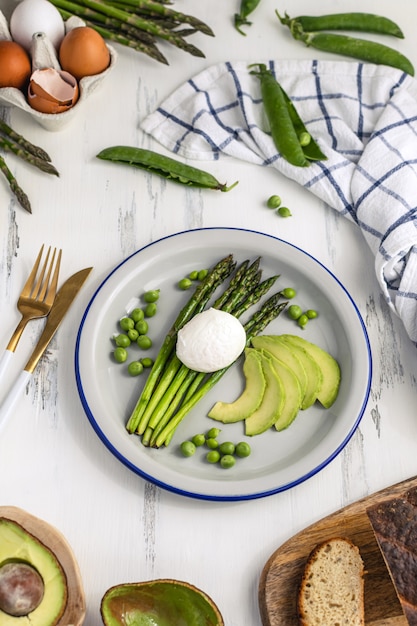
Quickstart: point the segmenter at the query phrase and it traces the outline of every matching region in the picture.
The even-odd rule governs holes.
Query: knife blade
[[[79,271],[66,280],[56,295],[54,303],[48,316],[46,324],[42,333],[25,367],[18,377],[0,408],[0,432],[4,427],[20,395],[30,379],[38,363],[56,332],[65,315],[69,309],[73,301],[93,268],[89,267]]]

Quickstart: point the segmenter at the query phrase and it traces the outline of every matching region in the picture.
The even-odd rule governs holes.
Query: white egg
[[[210,373],[228,366],[235,361],[245,348],[246,342],[246,334],[242,325],[236,317],[224,311],[211,308],[196,315],[178,332],[176,348],[177,355],[181,362],[191,369],[200,372]]]
[[[47,0],[22,0],[16,7],[13,12],[10,19],[10,32],[14,40],[25,48],[30,54],[33,34],[43,31],[57,50],[65,34],[65,27],[64,22],[57,8]]]

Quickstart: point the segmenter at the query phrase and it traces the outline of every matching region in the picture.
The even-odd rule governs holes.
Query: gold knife
[[[0,409],[0,433],[3,428],[15,405],[23,390],[29,381],[35,368],[56,332],[60,324],[75,298],[93,268],[91,267],[79,271],[70,277],[59,290],[55,298],[54,303],[48,316],[45,327],[31,356],[24,369],[20,374],[10,391]]]

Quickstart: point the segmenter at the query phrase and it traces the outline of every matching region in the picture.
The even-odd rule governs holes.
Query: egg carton
[[[53,114],[38,112],[29,105],[23,92],[16,88],[0,88],[0,103],[9,106],[14,106],[26,112],[38,122],[41,126],[50,131],[59,131],[71,121],[85,101],[102,82],[113,68],[117,59],[117,54],[114,48],[106,43],[110,56],[110,63],[107,69],[96,75],[84,77],[78,82],[80,95],[75,105],[65,112]],[[44,33],[39,32],[33,35],[31,50],[32,71],[47,68],[61,70],[55,48]],[[12,40],[5,16],[0,10],[0,40]],[[81,26],[85,26],[85,22],[79,18],[74,16],[65,21],[65,32],[67,33],[74,28]]]

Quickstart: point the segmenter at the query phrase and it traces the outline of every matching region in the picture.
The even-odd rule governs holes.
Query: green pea
[[[139,334],[140,335],[144,335],[148,332],[149,328],[149,327],[148,323],[144,320],[141,320],[136,323],[135,328]]]
[[[114,350],[113,355],[115,360],[119,363],[123,363],[127,360],[128,354],[127,350],[123,347],[119,347]]]
[[[139,335],[138,331],[134,328],[127,331],[127,335],[131,341],[131,342],[135,342],[137,339]]]
[[[198,272],[198,279],[199,281],[203,281],[206,277],[208,273],[208,271],[207,269],[203,269]]]
[[[141,359],[140,360],[144,368],[148,368],[152,367],[154,362],[152,358],[148,357],[145,357]]]
[[[115,337],[115,340],[116,346],[125,348],[130,346],[131,342],[130,338],[125,334],[120,334]]]
[[[278,208],[281,204],[281,200],[280,196],[277,195],[273,195],[269,197],[267,201],[267,207],[273,209]]]
[[[220,434],[221,430],[217,428],[213,427],[206,433],[206,437],[209,438],[216,438]]]
[[[219,450],[221,454],[226,455],[233,455],[235,451],[235,446],[236,445],[231,442],[225,441],[227,442],[222,442],[219,446]]]
[[[198,270],[193,270],[195,271],[190,272],[189,276],[188,276],[191,281],[194,281],[198,280],[198,274],[199,274]]]
[[[236,446],[235,453],[237,457],[243,458],[249,456],[251,452],[251,448],[249,444],[247,442],[241,441],[243,442],[239,442]]]
[[[300,145],[303,147],[305,147],[309,145],[311,141],[311,136],[307,131],[306,133],[305,131],[300,133],[299,138]]]
[[[128,373],[132,376],[136,376],[140,375],[143,371],[144,368],[143,365],[140,361],[132,361],[128,366]]]
[[[134,320],[129,317],[123,317],[119,322],[120,327],[123,331],[127,331],[134,328]]]
[[[293,215],[288,207],[279,207],[277,213],[282,217],[289,217]]]
[[[180,446],[183,456],[187,457],[191,457],[195,454],[196,448],[193,442],[191,441],[183,441]]]
[[[131,319],[133,320],[135,324],[138,322],[143,320],[144,318],[144,311],[140,308],[134,308],[130,314]]]
[[[145,293],[143,297],[143,298],[146,303],[152,303],[156,302],[159,298],[160,294],[160,290],[156,290],[150,290],[146,292]]]
[[[206,455],[206,459],[209,463],[213,463],[213,464],[217,463],[220,459],[220,453],[217,451],[219,450],[210,450]]]
[[[225,455],[221,457],[220,462],[221,467],[225,468],[223,469],[228,469],[234,466],[236,461],[234,456],[230,454],[225,454]]]
[[[288,308],[287,313],[290,318],[297,321],[302,314],[303,313],[301,307],[298,305],[292,305]]]
[[[206,439],[204,434],[196,434],[192,439],[192,441],[196,447],[203,446],[206,440]]]
[[[308,322],[309,319],[307,315],[303,313],[297,320],[298,325],[302,328],[304,328]]]
[[[218,445],[218,440],[212,437],[206,439],[206,446],[211,449],[215,449],[218,448],[219,444]]]
[[[306,314],[309,319],[314,319],[318,317],[318,315],[317,311],[313,310],[314,309],[310,309],[306,311]]]
[[[284,289],[283,289],[281,293],[282,293],[283,297],[287,299],[291,299],[295,297],[296,295],[296,291],[292,288],[286,288]]]
[[[145,317],[147,317],[147,318],[155,316],[157,312],[157,306],[155,302],[147,304],[147,305],[144,310]]]
[[[149,336],[145,335],[139,335],[139,336],[136,341],[138,347],[144,350],[150,349],[153,346],[152,341]]]
[[[192,281],[188,278],[184,278],[179,281],[178,285],[181,290],[188,290],[192,285]]]

